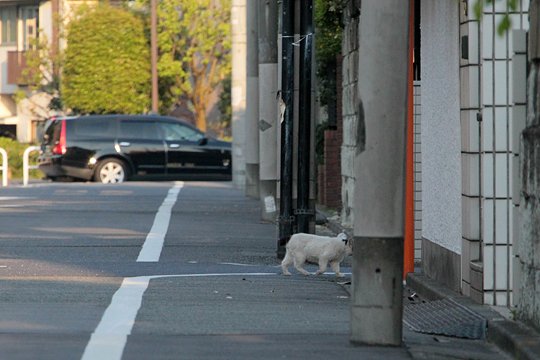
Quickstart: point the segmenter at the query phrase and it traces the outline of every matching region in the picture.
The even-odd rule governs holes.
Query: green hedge
[[[4,137],[0,137],[0,148],[2,148],[7,152],[8,156],[8,179],[23,179],[23,157],[24,151],[33,144],[26,144],[20,143],[14,140]],[[30,165],[34,165],[37,163],[38,153],[39,152],[35,151],[30,153],[29,162]],[[43,178],[43,173],[38,170],[30,170],[29,174],[30,178]]]

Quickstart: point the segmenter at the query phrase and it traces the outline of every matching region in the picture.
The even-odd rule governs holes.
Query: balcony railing
[[[7,82],[8,84],[25,85],[22,76],[23,70],[27,67],[26,60],[26,51],[8,51],[8,67]]]

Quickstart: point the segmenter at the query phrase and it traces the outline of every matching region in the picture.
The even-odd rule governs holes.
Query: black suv
[[[131,179],[151,178],[156,179],[212,178],[217,179],[231,179],[231,143],[210,138],[187,122],[175,118],[149,115],[99,115],[94,116],[60,117],[49,119],[45,126],[39,159],[39,168],[51,180],[67,178],[98,181],[104,183],[116,183]]]

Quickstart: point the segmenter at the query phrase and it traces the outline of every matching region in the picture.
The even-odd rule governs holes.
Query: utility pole
[[[311,126],[312,118],[311,113],[312,101],[312,67],[313,31],[313,0],[301,0],[300,9],[300,44],[299,87],[300,91],[299,98],[299,118],[298,141],[298,178],[297,188],[298,194],[296,215],[297,213],[298,232],[310,233],[310,223],[314,216],[314,210],[310,203],[311,147]]]
[[[247,72],[246,93],[246,191],[246,195],[255,198],[259,198],[259,131],[258,127],[259,109],[259,73],[258,69],[259,65],[258,60],[258,2],[252,0],[246,2],[247,12],[247,61],[246,68]]]
[[[151,0],[151,71],[152,93],[152,112],[156,114],[159,112],[158,101],[158,83],[157,60],[158,55],[157,46],[157,0]]]
[[[360,344],[400,346],[402,339],[402,288],[405,190],[405,139],[407,119],[407,102],[409,26],[409,1],[399,0],[363,0],[360,19],[359,69],[359,94],[358,145],[355,163],[356,182],[355,187],[355,211],[351,315],[351,343]]]
[[[246,160],[245,155],[246,133],[246,62],[247,58],[246,53],[246,0],[232,0],[231,10],[232,66],[231,94],[232,112],[232,131],[234,140],[232,146],[232,174],[234,186],[239,189],[245,189],[246,181]]]
[[[277,212],[276,201],[278,160],[277,151],[279,126],[278,115],[278,107],[276,96],[278,89],[278,44],[277,40],[278,28],[278,5],[276,1],[258,0],[258,19],[259,23],[258,34],[259,88],[259,116],[258,120],[259,134],[259,190],[262,207],[261,219],[268,221],[275,221]]]
[[[293,114],[294,98],[294,47],[293,49],[294,36],[295,0],[283,0],[281,5],[282,7],[282,34],[281,38],[282,50],[281,90],[279,95],[282,106],[283,117],[281,120],[281,147],[280,178],[280,195],[279,236],[277,250],[277,254],[278,258],[283,258],[285,254],[285,246],[293,232],[293,224],[294,220],[293,211],[293,194],[292,190],[293,180],[293,122],[294,118]]]
[[[60,51],[60,40],[59,38],[62,25],[62,21],[60,19],[60,5],[59,0],[52,0],[51,3],[52,18],[53,18],[52,26],[51,47],[51,51],[53,58],[57,58]],[[60,71],[56,62],[53,62],[53,68],[52,70],[54,77],[58,78]]]

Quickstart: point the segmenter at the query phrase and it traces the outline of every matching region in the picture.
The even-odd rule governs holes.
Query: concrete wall
[[[16,105],[12,97],[8,94],[0,94],[0,118],[7,118],[13,116],[13,115],[16,111]]]
[[[458,43],[459,33],[458,4],[453,0],[422,2],[421,50],[422,54],[422,116],[421,120],[422,178],[422,231],[424,242],[429,241],[439,246],[434,249],[448,250],[430,252],[431,256],[423,256],[424,268],[433,271],[428,276],[440,280],[449,274],[453,274],[452,278],[442,281],[459,289],[460,277],[460,269],[446,270],[442,264],[456,262],[450,261],[441,261],[441,257],[446,257],[461,253],[461,162],[460,153],[461,147],[459,98],[460,94],[459,79],[459,50]]]
[[[519,204],[519,228],[515,244],[515,269],[518,274],[517,278],[515,303],[516,307],[516,316],[540,330],[540,224],[538,220],[540,216],[540,135],[540,108],[539,104],[540,84],[540,44],[538,23],[540,18],[540,2],[537,0],[531,3],[530,13],[531,27],[529,34],[527,93],[514,86],[514,111],[513,115],[524,120],[525,129],[518,132],[521,136],[520,153],[520,168],[521,178],[519,182],[521,193]],[[518,75],[517,79],[524,80],[524,58],[525,42],[521,41],[521,46],[517,47],[513,65],[514,76]],[[524,33],[517,30],[513,35],[514,44],[519,43],[518,39],[525,40]],[[524,109],[520,103],[526,93],[527,105],[526,120],[522,115]]]
[[[352,227],[354,222],[354,197],[355,175],[354,161],[355,157],[357,143],[358,101],[358,57],[360,1],[356,0],[348,0],[344,15],[345,23],[342,46],[343,62],[342,73],[343,91],[342,95],[343,137],[343,141],[341,150],[342,196],[342,209],[341,214],[342,224],[347,227]]]

